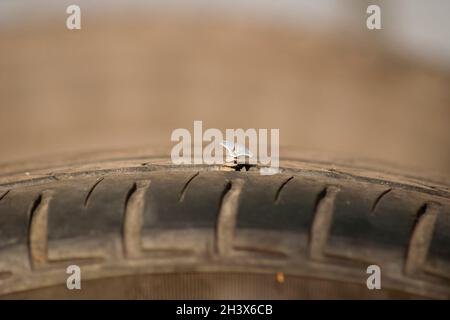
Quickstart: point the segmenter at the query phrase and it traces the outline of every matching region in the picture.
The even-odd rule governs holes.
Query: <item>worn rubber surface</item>
[[[0,293],[5,297],[39,297],[39,290],[44,293],[43,297],[69,297],[73,292],[66,289],[66,266],[76,264],[82,268],[82,281],[92,282],[115,278],[114,286],[124,292],[135,292],[136,281],[124,280],[130,277],[194,274],[209,279],[206,288],[211,288],[221,281],[207,275],[266,275],[280,286],[271,297],[307,298],[312,297],[338,297],[368,298],[380,296],[380,292],[397,292],[402,297],[450,298],[450,204],[448,187],[384,174],[348,169],[340,171],[335,167],[292,160],[283,162],[281,173],[269,176],[260,175],[257,168],[235,172],[220,166],[174,166],[164,159],[124,159],[55,168],[42,168],[35,171],[9,173],[0,177]],[[305,293],[303,280],[297,287],[289,286],[289,279],[311,279],[310,286],[314,286],[314,281],[333,283],[333,294],[322,294],[318,286],[312,296]],[[372,264],[381,266],[382,290],[366,289],[366,268]],[[88,297],[108,297],[103,284],[82,289]],[[171,298],[164,285],[160,295],[134,295],[134,297]],[[241,295],[247,298],[262,297],[256,294]],[[237,297],[231,293],[220,298]],[[205,293],[204,297],[215,297]]]

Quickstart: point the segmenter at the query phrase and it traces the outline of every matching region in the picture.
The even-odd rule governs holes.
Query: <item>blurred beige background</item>
[[[402,35],[400,24],[406,20],[395,19],[396,8],[387,7],[382,31],[365,30],[365,3],[350,1],[334,11],[328,7],[303,9],[295,6],[289,17],[280,9],[274,13],[269,6],[265,12],[243,8],[205,10],[206,5],[194,0],[195,5],[142,7],[124,6],[92,7],[82,0],[82,30],[70,31],[65,28],[65,7],[73,2],[61,1],[61,6],[56,8],[44,0],[31,11],[26,5],[20,6],[8,2],[1,4],[0,44],[0,162],[13,162],[47,155],[138,147],[165,146],[169,155],[171,146],[170,135],[175,128],[192,128],[194,120],[203,120],[205,128],[280,128],[280,145],[302,151],[343,157],[375,160],[412,171],[421,170],[448,176],[450,171],[450,64],[446,57],[448,38],[428,38],[416,32],[418,44]],[[296,21],[296,11],[305,16],[315,15],[316,19]]]

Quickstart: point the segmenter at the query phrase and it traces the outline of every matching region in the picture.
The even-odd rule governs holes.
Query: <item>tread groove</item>
[[[405,274],[410,275],[416,274],[422,272],[425,265],[429,247],[432,239],[434,228],[440,208],[440,205],[436,203],[426,203],[417,211],[415,222],[414,222],[408,246],[404,268]]]
[[[143,223],[143,214],[145,206],[145,195],[152,181],[148,180],[149,181],[141,181],[135,182],[128,193],[125,204],[123,224],[123,246],[125,255],[130,258],[135,258],[142,255],[142,244],[141,235]]]
[[[94,183],[88,192],[85,199],[84,204],[85,207],[88,207],[89,203],[89,201],[94,190],[104,179],[104,177],[101,177]]]
[[[295,177],[291,176],[282,183],[278,189],[275,195],[274,202],[275,204],[279,204],[279,203],[281,199],[280,197],[282,189]]]
[[[331,186],[325,188],[318,194],[316,202],[314,216],[309,237],[309,254],[312,259],[323,259],[324,255],[324,251],[328,238],[334,211],[334,203],[339,190],[337,187]]]
[[[2,201],[7,195],[10,191],[11,190],[7,190],[5,191],[1,194],[0,195],[0,201]]]
[[[179,200],[179,202],[183,202],[184,198],[188,188],[189,184],[198,176],[200,172],[197,172],[193,175],[192,175],[184,185],[180,193]]]
[[[375,212],[376,209],[378,205],[382,198],[392,191],[392,188],[389,188],[385,190],[378,195],[373,204],[371,210],[371,212]]]
[[[219,255],[229,255],[233,250],[233,242],[239,203],[239,198],[245,181],[241,179],[237,179],[232,182],[229,181],[226,185],[222,194],[216,228],[216,250]]]

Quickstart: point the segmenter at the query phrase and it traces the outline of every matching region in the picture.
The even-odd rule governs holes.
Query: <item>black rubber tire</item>
[[[327,165],[289,161],[282,163],[282,172],[271,176],[260,175],[256,167],[236,171],[216,166],[174,166],[164,159],[141,159],[137,158],[37,170],[33,172],[9,172],[0,178],[0,294],[5,298],[106,298],[427,298],[449,299],[450,295],[450,190],[445,186],[377,173],[373,174],[350,168],[341,171]],[[66,267],[73,263],[82,268],[82,289],[76,292],[66,288]],[[367,267],[373,263],[381,267],[382,290],[370,290],[366,288]],[[235,286],[233,290],[224,289],[227,283]]]

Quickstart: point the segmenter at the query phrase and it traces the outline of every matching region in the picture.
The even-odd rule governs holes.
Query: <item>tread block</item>
[[[440,273],[446,273],[449,278],[450,276],[450,212],[449,207],[442,207],[442,211],[438,214],[434,229],[433,235],[429,249],[427,259],[428,264],[432,269],[436,270]],[[442,267],[446,269],[442,271]]]
[[[316,200],[318,195],[325,186],[325,184],[316,182],[310,179],[297,176],[285,183],[292,176],[286,175],[274,175],[272,176],[254,176],[248,179],[245,184],[240,198],[240,205],[237,220],[237,229],[261,229],[279,231],[290,231],[294,232],[299,231],[308,232],[312,222]],[[283,185],[282,191],[278,189]]]
[[[28,229],[30,209],[42,190],[42,186],[34,186],[21,189],[11,190],[0,202],[0,250],[10,246],[27,244],[28,240]]]
[[[386,187],[361,184],[344,185],[337,196],[331,229],[326,249],[327,253],[351,258],[371,261],[374,249],[379,250],[384,249],[393,251],[399,255],[404,255],[407,249],[417,212],[423,204],[423,200],[414,196],[414,191],[408,196],[404,196],[406,191],[394,189],[388,193],[384,191]],[[384,197],[380,199],[379,195],[384,193]],[[375,207],[374,203],[379,200]]]
[[[48,232],[48,236],[49,242],[64,239],[82,237],[99,236],[110,233],[120,234],[121,230],[124,210],[124,206],[128,190],[132,187],[133,179],[115,177],[106,177],[96,185],[94,189],[91,188],[98,182],[98,179],[92,178],[79,180],[68,183],[62,183],[55,189],[49,205]],[[86,198],[90,191],[89,200],[85,204]]]
[[[206,228],[213,228],[215,227],[220,205],[222,194],[230,176],[223,172],[201,173],[189,182],[186,188],[186,184],[193,176],[193,172],[174,172],[169,175],[162,173],[155,173],[150,176],[151,183],[145,196],[144,222],[143,229],[159,229]],[[182,201],[179,200],[184,189],[184,196]]]

